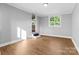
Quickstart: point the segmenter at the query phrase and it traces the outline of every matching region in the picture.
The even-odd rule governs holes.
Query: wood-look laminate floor
[[[40,37],[35,39],[31,39],[18,42],[14,44],[8,45],[0,48],[1,54],[2,55],[78,55],[78,53],[73,44],[71,39],[63,38],[54,37],[48,36],[42,36]]]

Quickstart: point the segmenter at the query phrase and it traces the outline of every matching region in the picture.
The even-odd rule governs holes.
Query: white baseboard
[[[45,34],[40,34],[43,35],[48,36],[52,36],[64,38],[73,38],[71,36],[67,36],[57,35],[53,35],[47,34],[49,35]]]
[[[41,34],[47,36],[52,36],[65,38],[70,38],[72,41],[75,47],[76,48],[78,53],[79,53],[79,48],[78,48],[76,43],[74,39],[73,38],[69,36],[65,36],[57,35],[51,35]]]
[[[1,44],[0,43],[0,47],[1,47],[11,44],[24,40],[22,39],[20,40],[16,40],[9,42]]]
[[[74,45],[78,52],[79,54],[79,49],[76,44],[75,40],[71,37],[66,36],[54,35],[45,35],[48,36],[53,36],[60,37],[64,38],[62,37],[67,38],[71,38],[72,41]],[[11,44],[24,40],[22,39],[20,40],[16,40],[9,42],[1,44],[0,43],[0,47],[1,47]],[[44,35],[46,34],[41,34]]]
[[[74,45],[77,50],[78,54],[79,53],[79,49],[74,39],[72,37],[72,41]]]

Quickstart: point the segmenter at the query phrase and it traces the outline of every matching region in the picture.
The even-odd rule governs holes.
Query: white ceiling
[[[48,6],[46,7],[41,4],[43,3],[7,3],[10,5],[25,11],[36,15],[39,16],[43,16],[41,17],[46,16],[58,15],[67,14],[71,14],[75,6],[75,3],[48,3]]]

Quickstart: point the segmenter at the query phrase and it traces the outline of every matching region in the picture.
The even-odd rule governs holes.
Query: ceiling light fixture
[[[48,3],[43,3],[43,6],[47,7],[48,5]]]

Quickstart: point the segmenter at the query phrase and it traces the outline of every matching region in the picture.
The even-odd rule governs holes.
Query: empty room
[[[79,3],[0,3],[0,55],[79,55]]]

